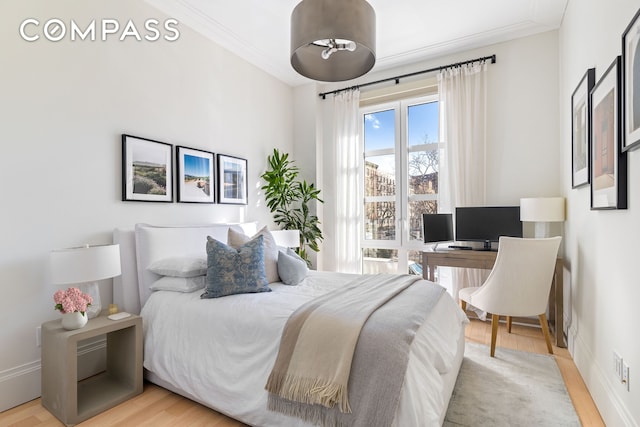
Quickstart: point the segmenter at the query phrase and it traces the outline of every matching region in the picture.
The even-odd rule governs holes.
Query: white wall
[[[177,42],[118,41],[116,35],[105,41],[70,41],[68,37],[56,43],[43,39],[29,44],[19,36],[18,27],[25,18],[37,18],[43,23],[52,17],[87,25],[92,19],[115,18],[124,25],[130,18],[142,29],[146,18],[168,18],[140,0],[80,1],[4,0],[0,14],[0,135],[2,152],[0,156],[1,208],[0,284],[3,294],[0,327],[0,410],[39,396],[39,349],[36,345],[36,326],[60,316],[53,309],[53,287],[47,284],[46,265],[50,249],[110,242],[113,227],[131,227],[138,222],[174,224],[250,220],[271,224],[271,217],[259,192],[259,175],[265,170],[267,155],[276,147],[290,153],[293,149],[293,89],[180,24],[180,37]],[[125,133],[249,159],[249,206],[121,202],[121,149],[120,134]],[[109,280],[102,286],[103,304],[111,300],[111,286]]]
[[[568,218],[565,224],[565,257],[571,271],[572,321],[569,331],[570,347],[576,364],[607,425],[640,425],[640,391],[638,370],[640,366],[640,341],[635,323],[640,292],[638,273],[637,243],[640,239],[640,207],[638,203],[640,199],[640,151],[628,152],[628,209],[617,211],[590,211],[590,186],[571,190],[571,95],[588,68],[596,67],[596,79],[600,78],[616,56],[621,54],[621,35],[640,6],[636,0],[622,0],[611,3],[598,0],[571,0],[560,31],[560,136],[563,191],[568,200]],[[617,350],[631,368],[631,388],[628,393],[614,375],[612,351]]]
[[[365,76],[358,83],[376,80],[493,54],[497,55],[497,63],[489,65],[487,115],[487,205],[518,204],[521,197],[547,196],[558,196],[561,190],[558,139],[558,106],[557,99],[558,77],[558,36],[556,30],[533,36],[460,53],[413,65]],[[331,258],[335,239],[340,237],[332,235],[331,230],[335,209],[331,196],[335,191],[334,155],[332,137],[332,97],[328,96],[317,108],[321,119],[324,138],[317,142],[323,153],[322,185],[326,203],[324,207],[325,239],[323,255],[324,268],[331,269],[334,265]],[[352,86],[353,81],[340,84],[325,85],[319,88],[323,91]]]

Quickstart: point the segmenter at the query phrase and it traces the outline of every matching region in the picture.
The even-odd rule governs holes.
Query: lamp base
[[[535,235],[534,233],[535,238],[545,238],[550,237],[550,230],[549,223],[547,222],[535,222]]]
[[[99,315],[102,310],[99,288],[96,282],[79,285],[79,289],[83,292],[91,296],[93,300],[92,304],[88,307],[86,313],[89,319],[95,318]]]

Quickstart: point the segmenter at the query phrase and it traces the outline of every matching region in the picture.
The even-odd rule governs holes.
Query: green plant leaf
[[[320,192],[313,183],[309,183],[305,180],[297,180],[300,170],[289,157],[289,153],[282,153],[275,147],[273,153],[267,157],[268,169],[261,176],[265,184],[260,188],[264,191],[266,204],[273,216],[274,222],[283,229],[300,230],[300,246],[296,251],[310,266],[310,262],[306,247],[316,252],[320,251],[318,242],[323,240],[322,232],[319,226],[320,222],[316,216],[311,214],[311,203],[325,203],[319,198]]]

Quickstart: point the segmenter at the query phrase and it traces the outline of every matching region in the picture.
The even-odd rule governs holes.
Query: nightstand
[[[42,354],[41,359],[42,405],[66,425],[74,425],[129,399],[141,393],[143,388],[142,349],[142,318],[134,315],[118,321],[108,320],[105,314],[88,321],[84,328],[68,331],[63,328],[59,319],[42,324]],[[80,341],[106,334],[106,371],[78,382],[78,367],[77,348]]]

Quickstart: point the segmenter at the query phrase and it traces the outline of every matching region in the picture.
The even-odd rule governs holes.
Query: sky
[[[427,142],[436,142],[439,134],[438,129],[438,102],[430,102],[432,103],[421,104],[409,107],[408,130],[409,145],[417,145],[425,142],[425,136],[428,136]],[[393,110],[386,110],[384,111],[372,113],[365,116],[365,151],[389,148],[394,148],[394,131],[395,127]]]
[[[210,159],[202,157],[194,156],[186,154],[184,156],[184,175],[190,175],[200,177],[205,177],[209,176],[210,171],[210,167],[209,165]]]

